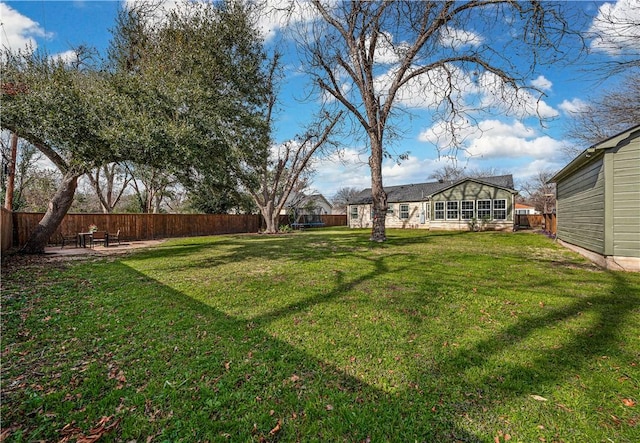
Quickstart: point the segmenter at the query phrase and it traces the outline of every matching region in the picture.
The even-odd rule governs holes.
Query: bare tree
[[[341,187],[336,193],[332,200],[333,210],[337,213],[346,214],[347,207],[351,199],[361,191],[360,189],[353,187]]]
[[[535,207],[537,211],[544,213],[549,213],[555,209],[555,183],[549,183],[549,180],[553,177],[554,172],[547,170],[541,170],[533,178],[522,184],[521,189],[524,202]]]
[[[312,158],[323,147],[330,144],[329,137],[343,115],[340,111],[337,115],[332,116],[326,115],[303,135],[272,148],[271,153],[261,165],[249,172],[247,176],[257,178],[257,186],[254,180],[244,185],[260,210],[266,224],[265,233],[278,233],[278,218],[287,201],[292,193],[300,193],[306,186]]]
[[[124,167],[131,179],[130,184],[133,189],[138,202],[140,211],[144,213],[160,213],[162,208],[162,204],[165,199],[172,196],[172,187],[178,184],[176,177],[169,173],[154,166],[125,163]]]
[[[575,143],[566,147],[564,152],[570,157],[574,157],[588,147],[606,139],[640,123],[640,68],[632,71],[623,77],[620,82],[615,88],[606,90],[600,95],[588,101],[585,106],[573,112],[567,128],[567,134]]]
[[[385,2],[357,1],[341,2],[312,0],[314,12],[322,18],[312,22],[312,27],[301,32],[299,39],[315,83],[326,99],[347,109],[368,144],[374,219],[371,241],[384,241],[387,198],[383,187],[382,160],[393,153],[387,144],[391,136],[400,134],[392,124],[393,116],[417,99],[431,106],[435,121],[442,120],[451,138],[450,147],[461,146],[460,130],[474,121],[475,113],[483,106],[469,107],[464,99],[465,91],[481,85],[490,88],[496,107],[520,106],[532,97],[525,92],[528,76],[535,65],[547,57],[557,57],[559,46],[568,29],[560,5],[537,1],[523,2],[512,0],[434,1],[401,1]],[[507,22],[511,38],[504,40],[504,47],[497,40],[488,41],[476,30],[491,30]],[[517,65],[509,56],[516,53],[520,59]]]
[[[128,169],[123,167],[118,162],[113,162],[102,166],[86,174],[90,181],[93,189],[100,202],[103,213],[112,213],[127,188],[133,177],[129,174]]]
[[[600,73],[608,76],[627,72],[631,69],[640,69],[640,3],[636,0],[620,0],[612,3],[605,3],[600,6],[591,26],[587,33],[587,37],[591,39],[591,49],[596,52],[603,52],[611,56],[603,63],[598,63],[597,68]]]

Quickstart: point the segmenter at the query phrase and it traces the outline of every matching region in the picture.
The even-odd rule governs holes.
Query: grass
[[[303,441],[636,442],[640,435],[640,274],[603,271],[543,236],[524,233],[433,233],[389,230],[386,244],[368,243],[368,231],[329,229],[282,236],[228,236],[175,239],[147,251],[99,260],[13,266],[2,273],[2,428],[5,441],[80,441],[101,435],[103,441]]]

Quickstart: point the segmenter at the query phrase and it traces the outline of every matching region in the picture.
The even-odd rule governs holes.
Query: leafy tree
[[[206,169],[218,172],[241,157],[244,150],[256,144],[246,142],[262,136],[261,113],[263,83],[260,70],[262,58],[261,47],[244,6],[236,3],[208,4],[185,3],[185,8],[172,13],[163,21],[151,20],[155,5],[143,2],[120,13],[106,67],[89,64],[79,51],[76,63],[68,64],[36,52],[3,52],[2,102],[3,110],[2,128],[17,132],[44,153],[62,172],[63,178],[43,218],[24,247],[22,252],[40,253],[71,205],[79,177],[92,169],[111,162],[132,161],[158,168],[187,177],[194,171]]]
[[[72,204],[78,179],[93,165],[102,163],[107,155],[112,152],[110,144],[101,133],[105,126],[103,115],[110,96],[103,73],[80,65],[70,66],[59,60],[52,60],[43,54],[22,52],[16,53],[4,51],[2,59],[3,69],[2,90],[3,112],[2,127],[17,133],[40,150],[62,173],[60,184],[48,205],[45,215],[23,248],[24,253],[41,253],[49,239]]]
[[[382,159],[392,153],[387,142],[394,134],[393,117],[411,101],[420,99],[434,111],[434,120],[443,120],[452,140],[452,148],[462,142],[457,137],[460,129],[474,121],[474,113],[487,105],[469,106],[464,100],[465,92],[474,87],[489,87],[495,100],[493,105],[506,109],[519,106],[528,99],[527,80],[535,65],[542,61],[557,61],[558,48],[568,30],[561,4],[535,1],[419,1],[371,2],[367,1],[335,2],[312,0],[313,12],[321,18],[298,35],[315,83],[324,96],[347,110],[360,128],[369,148],[374,219],[371,241],[384,241],[387,198],[383,188]],[[508,22],[504,30],[510,34],[510,39],[487,41],[477,31],[483,29],[495,31]]]

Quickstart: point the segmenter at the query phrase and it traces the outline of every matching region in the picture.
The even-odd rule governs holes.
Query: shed
[[[550,181],[556,183],[557,239],[567,246],[579,252],[605,268],[640,271],[640,124],[592,146],[585,150],[553,177]]]

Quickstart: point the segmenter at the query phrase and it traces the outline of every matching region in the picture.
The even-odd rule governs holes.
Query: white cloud
[[[553,83],[542,75],[541,75],[536,78],[536,79],[532,81],[532,86],[544,91],[548,91],[551,90],[552,84]]]
[[[69,50],[51,56],[51,59],[61,59],[64,63],[69,64],[73,62],[78,60],[77,53],[75,50]]]
[[[455,49],[459,49],[465,46],[471,46],[476,47],[483,43],[483,39],[480,35],[470,31],[448,27],[446,27],[440,37],[440,43],[445,46]]]
[[[578,98],[571,100],[565,100],[558,106],[564,113],[569,115],[581,112],[583,110],[588,106],[588,103]]]
[[[316,171],[313,177],[312,189],[322,194],[329,199],[335,195],[338,189],[346,187],[354,187],[360,189],[370,187],[370,170],[366,160],[366,155],[356,149],[348,148],[335,153],[325,158],[317,159],[313,165]]]
[[[266,41],[272,40],[280,30],[290,26],[314,20],[318,15],[316,9],[308,2],[284,2],[281,0],[266,0],[263,6],[258,12],[258,28]]]
[[[457,129],[466,156],[486,159],[509,158],[528,158],[541,159],[554,157],[561,149],[563,143],[548,136],[539,134],[533,129],[518,121],[507,123],[496,120],[484,120],[475,125],[469,125],[460,124]],[[439,149],[450,150],[453,141],[446,123],[441,122],[420,133],[419,140],[435,144]]]
[[[505,83],[503,79],[491,72],[484,72],[479,78],[478,83],[480,87],[481,100],[482,106],[504,111],[508,115],[513,115],[519,118],[534,117],[538,117],[544,119],[551,119],[559,116],[559,112],[551,107],[542,99],[533,95],[529,90],[523,89],[516,90],[509,84]]]
[[[363,189],[371,187],[371,172],[366,160],[368,154],[355,149],[345,149],[340,156],[336,154],[324,159],[318,160],[314,165],[316,172],[313,179],[312,189],[323,194],[328,198],[333,197],[339,188],[352,187]],[[384,161],[382,167],[383,182],[385,186],[391,186],[410,183],[417,183],[429,181],[427,177],[441,165],[437,160],[423,159],[410,155],[408,159],[399,163],[389,159]]]
[[[637,53],[640,46],[640,2],[637,0],[619,0],[614,3],[605,3],[600,6],[598,10],[598,14],[595,18],[589,30],[589,34],[593,39],[591,45],[592,49],[603,51],[614,56],[622,54],[629,50]]]
[[[28,47],[32,49],[37,49],[36,37],[49,37],[51,34],[47,34],[40,24],[23,15],[3,2],[0,5],[0,12],[2,32],[0,34],[0,46],[8,48],[12,50],[24,49]]]
[[[535,179],[538,175],[540,171],[558,171],[566,165],[563,163],[548,159],[536,159],[536,160],[522,164],[510,170],[516,182],[523,183]]]
[[[429,181],[428,176],[436,169],[438,164],[437,160],[427,159],[420,159],[415,156],[410,155],[408,159],[399,163],[391,161],[387,161],[383,164],[382,173],[385,186],[392,186],[411,183],[420,183]]]
[[[478,92],[469,73],[454,65],[448,65],[443,67],[438,67],[427,73],[412,79],[402,86],[395,97],[396,103],[403,106],[416,109],[434,109],[450,94],[453,101],[462,108],[466,108],[466,99],[470,94]],[[385,74],[376,77],[374,88],[382,94],[390,88],[395,74],[394,67]]]

